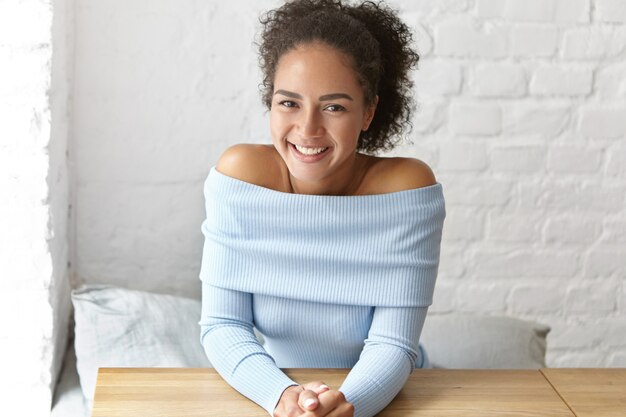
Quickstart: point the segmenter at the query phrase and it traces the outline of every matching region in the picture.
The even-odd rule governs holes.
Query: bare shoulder
[[[437,183],[434,173],[426,163],[416,158],[402,157],[393,157],[391,158],[377,158],[375,162],[370,169],[368,177],[372,178],[372,184],[375,189],[374,193],[386,193],[402,191],[430,186]]]
[[[216,170],[225,175],[250,183],[270,188],[275,188],[275,180],[280,173],[276,158],[277,153],[272,145],[252,144],[243,143],[234,145],[225,150],[219,159],[216,165]]]

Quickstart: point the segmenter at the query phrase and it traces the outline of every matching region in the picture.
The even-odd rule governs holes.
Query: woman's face
[[[301,46],[284,54],[279,60],[274,81],[274,89],[270,114],[270,125],[273,144],[286,164],[292,177],[299,181],[310,182],[322,181],[329,184],[336,180],[344,180],[353,173],[357,145],[360,132],[367,129],[374,113],[375,106],[366,106],[364,102],[364,93],[346,56],[330,46],[319,43],[314,43]]]

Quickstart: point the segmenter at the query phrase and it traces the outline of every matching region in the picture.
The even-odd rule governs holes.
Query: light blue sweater
[[[398,393],[415,366],[424,366],[425,359],[418,342],[428,307],[431,303],[438,268],[441,234],[445,212],[441,185],[378,195],[352,196],[324,196],[283,193],[226,176],[213,167],[205,183],[206,219],[201,226],[205,241],[200,277],[203,283],[201,342],[213,366],[230,385],[261,406],[271,415],[284,389],[295,384],[279,368],[352,368],[340,389],[355,408],[355,417],[373,416],[385,407]],[[254,334],[253,326],[265,337],[265,346],[260,344]]]

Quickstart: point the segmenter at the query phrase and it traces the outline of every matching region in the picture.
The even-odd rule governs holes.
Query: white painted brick
[[[412,157],[420,160],[424,162],[436,172],[438,150],[431,144],[420,142],[420,139],[417,139],[417,143],[412,144],[406,143],[402,145],[398,145],[397,147],[390,151],[380,154],[381,157]]]
[[[513,183],[509,181],[493,179],[486,179],[456,175],[452,176],[443,174],[439,176],[439,180],[444,186],[447,202],[456,205],[485,206],[501,206],[506,204],[512,198],[513,190]]]
[[[438,279],[433,296],[433,304],[429,308],[428,313],[448,313],[453,311],[457,308],[456,301],[456,292],[457,284],[442,282]]]
[[[617,244],[626,245],[626,219],[619,219],[615,220],[606,220],[604,226],[604,232],[601,241],[604,243],[613,244]],[[626,303],[624,306],[624,310],[626,313]]]
[[[557,313],[563,310],[564,302],[564,297],[565,293],[560,285],[550,284],[552,285],[527,285],[515,287],[511,292],[509,300],[509,305],[512,312],[516,315],[525,315],[523,314],[534,315],[544,313]]]
[[[149,184],[102,182],[77,187],[76,222],[84,226],[77,230],[76,243],[81,249],[77,256],[76,273],[88,283],[96,283],[103,280],[112,284],[123,286],[129,276],[133,277],[134,288],[151,291],[166,288],[170,293],[192,297],[198,292],[198,283],[192,276],[197,275],[196,262],[201,256],[202,236],[195,234],[187,238],[190,242],[183,244],[180,230],[193,231],[198,229],[199,220],[203,217],[202,181],[194,183]],[[151,201],[151,210],[146,210],[142,202]],[[107,221],[98,218],[98,213],[107,213]],[[181,212],[189,213],[185,216],[175,216]],[[132,260],[126,253],[132,249]],[[100,199],[100,195],[107,195],[107,200]],[[167,223],[159,220],[168,218]],[[176,282],[175,288],[171,282]]]
[[[143,289],[170,290],[174,281],[178,291],[197,294],[197,270],[202,240],[193,224],[202,219],[200,182],[208,167],[229,144],[244,141],[268,142],[266,115],[258,103],[256,58],[250,45],[258,10],[275,6],[275,1],[194,4],[192,8],[176,2],[90,2],[77,2],[78,18],[74,115],[75,139],[73,148],[82,212],[77,229],[79,234],[77,279],[127,285],[131,275]],[[483,177],[464,173],[435,171],[444,188],[449,215],[444,232],[438,285],[446,283],[432,308],[447,312],[461,309],[456,283],[471,286],[472,278],[480,278],[478,289],[495,288],[501,275],[485,276],[476,273],[491,270],[476,254],[479,250],[506,254],[496,268],[511,268],[527,279],[514,285],[531,286],[537,282],[529,276],[545,275],[547,292],[525,300],[521,288],[517,299],[510,297],[509,310],[551,323],[566,315],[561,311],[542,311],[541,296],[554,297],[553,288],[566,288],[572,278],[594,284],[604,280],[588,278],[584,269],[594,245],[573,248],[561,240],[586,239],[583,226],[564,236],[552,231],[553,243],[546,248],[535,226],[545,219],[580,218],[582,222],[605,221],[601,247],[624,246],[623,224],[626,162],[619,149],[624,130],[595,119],[582,138],[577,108],[622,108],[618,103],[626,96],[622,57],[625,32],[621,23],[587,25],[590,1],[582,0],[509,1],[505,0],[396,0],[399,9],[406,11],[420,54],[439,64],[471,69],[490,65],[522,65],[530,70],[539,65],[558,65],[567,70],[577,70],[553,59],[560,36],[564,35],[561,52],[564,59],[587,60],[588,68],[597,68],[592,97],[560,95],[555,100],[542,95],[521,99],[497,84],[479,88],[494,96],[474,95],[476,84],[460,84],[466,80],[442,72],[442,83],[416,87],[420,108],[414,117],[414,147],[406,153],[426,160],[451,166],[450,152],[443,152],[441,138],[455,142],[457,135],[475,135],[455,130],[446,96],[458,93],[482,106],[495,103],[482,97],[502,98],[502,136],[496,146],[523,145],[545,147],[550,176],[540,178],[510,171]],[[549,365],[618,364],[621,347],[603,348],[604,334],[620,328],[605,320],[603,312],[582,311],[563,325],[572,330],[559,339],[562,347],[555,350],[549,342]],[[153,263],[144,256],[136,262],[129,257],[142,242],[167,239],[177,233],[170,263],[158,259],[145,272],[136,265]],[[197,205],[198,210],[160,233],[134,217],[147,205],[131,198],[134,191],[160,209],[150,219],[160,222]],[[485,238],[478,235],[478,227],[461,231],[457,224],[474,211],[483,218],[489,214]],[[98,205],[98,191],[113,190],[114,211],[128,207],[132,212],[118,219],[107,211],[112,204]],[[94,243],[87,233],[90,229],[105,237],[107,228],[114,229],[110,245]],[[490,291],[476,291],[475,303],[492,302],[501,309],[502,298],[486,299]],[[603,22],[603,15],[610,2],[596,1],[594,20]],[[31,125],[33,118],[27,106],[13,126]],[[593,175],[600,147],[605,153],[604,173]],[[32,191],[17,195],[14,200],[28,204],[42,192]],[[625,288],[616,296],[622,316],[626,310]],[[225,43],[220,35],[234,26],[239,29]],[[20,175],[33,166],[10,162]],[[20,89],[6,83],[1,91],[20,94]],[[181,204],[174,206],[161,194],[169,192]],[[146,20],[137,17],[148,9],[158,16]],[[17,105],[18,100],[3,104],[0,94],[0,118],[6,114],[2,106]],[[0,122],[0,142],[5,136],[7,120]],[[465,165],[482,165],[480,153]],[[524,252],[507,264],[506,253]],[[586,138],[612,140],[587,145]],[[4,161],[5,148],[0,149],[0,172]],[[119,200],[130,195],[130,201],[125,207]],[[555,299],[546,309],[565,303]],[[164,28],[156,39],[152,35],[156,28]],[[10,208],[0,207],[0,220]],[[38,35],[41,26],[24,37]],[[195,237],[180,241],[180,233]],[[28,89],[38,81],[22,82]],[[158,247],[156,257],[169,249]],[[34,139],[45,146],[40,133]],[[479,137],[482,146],[492,144]],[[469,132],[477,129],[467,122]]]
[[[520,186],[520,207],[529,209],[532,208],[568,209],[574,206],[578,199],[579,191],[571,184],[554,184],[549,187],[541,184],[534,183],[530,184],[522,183]]]
[[[596,71],[594,85],[595,83],[594,89],[600,96],[606,99],[613,99],[626,97],[626,63],[618,62],[619,63],[610,64],[605,67],[600,68]]]
[[[606,172],[609,176],[611,176],[622,178],[626,177],[626,146],[618,146],[609,149],[607,153],[608,153],[608,158]]]
[[[508,52],[508,32],[506,28],[497,24],[488,23],[481,25],[477,22],[473,22],[466,19],[454,19],[438,24],[435,28],[435,54],[443,56],[486,58],[501,58],[506,56]]]
[[[618,212],[624,209],[626,193],[626,186],[616,186],[600,184],[593,184],[589,183],[584,185],[583,185],[580,191],[580,200],[578,203],[578,207],[583,210],[609,212]]]
[[[499,17],[511,21],[557,22],[575,22],[582,23],[590,21],[590,7],[589,0],[478,0],[477,5],[477,11],[479,16],[489,18],[494,18]]]
[[[618,284],[614,282],[597,282],[589,284],[580,284],[572,285],[568,288],[566,296],[566,313],[571,314],[590,314],[594,313],[607,314],[617,311],[617,295],[619,288]]]
[[[527,90],[527,79],[523,67],[513,64],[487,64],[471,67],[468,85],[470,93],[475,96],[482,97],[516,97],[523,96]]]
[[[545,165],[546,153],[545,148],[537,146],[498,146],[491,149],[491,167],[497,172],[523,172],[532,173],[545,170]]]
[[[554,146],[549,149],[548,156],[548,170],[553,172],[566,174],[570,173],[577,174],[598,172],[601,166],[603,157],[603,153],[601,149],[596,149],[580,146]]]
[[[608,368],[609,367],[620,368],[626,368],[626,352],[622,351],[617,351],[609,356],[607,363]]]
[[[433,47],[433,40],[427,28],[422,23],[425,19],[421,13],[411,12],[401,12],[400,16],[403,22],[405,22],[410,29],[413,35],[413,39],[415,43],[416,49],[421,59],[431,54]]]
[[[586,23],[591,21],[591,0],[557,0],[556,3],[554,21],[558,23]]]
[[[578,96],[590,94],[592,90],[593,76],[592,70],[587,68],[573,68],[557,65],[539,67],[534,73],[530,82],[530,91],[533,95],[546,96]]]
[[[5,45],[7,44],[14,48],[31,48],[50,44],[51,38],[52,21],[51,17],[52,13],[51,7],[43,2],[32,2],[2,1],[0,4],[0,37]],[[5,43],[5,40],[11,41]]]
[[[549,218],[546,222],[544,230],[544,241],[548,243],[561,243],[579,245],[587,245],[594,242],[600,235],[602,229],[601,220],[593,217],[574,214],[553,218]]]
[[[548,345],[554,349],[575,349],[590,348],[599,345],[603,343],[608,332],[610,331],[604,323],[599,322],[597,318],[593,319],[584,319],[579,318],[571,320],[554,319],[550,324],[552,329],[548,336]]]
[[[0,97],[4,100],[11,100],[12,104],[25,105],[29,105],[40,96],[41,91],[49,87],[46,78],[41,77],[41,73],[49,72],[51,51],[50,45],[44,44],[39,47],[15,50],[0,49],[0,62],[2,62],[2,77],[0,77]],[[0,34],[0,40],[4,38]]]
[[[606,325],[610,330],[607,335],[605,342],[608,346],[615,347],[626,348],[626,318],[622,316],[614,319],[609,319],[605,321]]]
[[[506,309],[506,302],[509,291],[509,286],[477,284],[474,283],[461,286],[457,291],[458,297],[458,307],[460,311],[467,312],[490,313],[498,312],[503,313]]]
[[[539,21],[543,22],[548,21],[553,21],[555,18],[556,0],[505,0],[504,17],[512,20],[527,21]]]
[[[49,388],[40,386],[33,384],[0,384],[0,388],[3,393],[3,402],[0,409],[4,415],[12,416],[45,417],[50,415],[51,396],[48,392]],[[46,400],[38,401],[45,396]]]
[[[626,106],[614,107],[601,107],[589,106],[580,110],[580,130],[585,137],[593,139],[622,139],[626,134]]]
[[[451,211],[446,215],[445,237],[447,241],[475,241],[481,239],[484,234],[485,215],[474,209],[462,208],[458,208]]]
[[[621,292],[621,296],[619,308],[621,313],[626,313],[626,280],[623,280],[622,285]]]
[[[604,27],[581,27],[566,30],[563,38],[562,55],[564,59],[587,60],[598,60],[604,58],[612,58],[621,54],[626,47],[626,28]]]
[[[506,5],[506,1],[500,0],[476,0],[476,12],[479,17],[486,18],[498,18],[502,16],[504,9]]]
[[[489,241],[498,242],[534,242],[539,241],[541,234],[541,229],[543,222],[544,214],[537,212],[532,212],[525,211],[513,212],[494,210],[488,214],[487,231],[487,237]]]
[[[579,256],[577,252],[562,250],[558,251],[550,250],[543,250],[539,252],[526,249],[512,250],[508,251],[500,249],[478,249],[472,258],[474,265],[468,272],[469,275],[480,279],[521,278],[567,278],[572,277],[578,272]]]
[[[585,265],[584,271],[587,278],[605,278],[611,276],[623,277],[626,276],[626,248],[622,245],[607,245],[594,247],[587,255],[584,263]]]
[[[435,15],[451,13],[458,13],[467,10],[469,4],[468,0],[413,0],[403,3],[403,10],[412,11],[417,11],[424,14],[433,14]]]
[[[566,210],[576,209],[588,212],[617,212],[623,210],[625,188],[596,185],[588,185],[578,188],[578,183],[570,184],[552,184],[549,188],[533,190],[529,189],[526,203],[543,208]]]
[[[537,135],[548,138],[557,136],[563,132],[570,120],[571,114],[570,108],[561,105],[539,104],[535,102],[517,102],[517,103],[504,106],[503,117],[503,133],[506,135]]]
[[[64,24],[65,0],[32,2],[5,1],[0,3],[0,97],[0,207],[0,228],[2,236],[0,240],[0,325],[2,331],[0,367],[3,371],[0,377],[0,391],[3,399],[0,414],[39,416],[49,415],[53,391],[66,343],[69,308],[67,273],[67,226],[68,204],[66,155],[68,120],[62,116],[68,112],[69,85],[67,67],[71,60],[64,43]],[[52,29],[53,18],[62,28]]]
[[[461,90],[462,80],[462,70],[459,64],[442,61],[429,60],[425,60],[420,63],[415,78],[415,82],[416,90],[419,95],[430,95],[437,96],[458,94]]]
[[[448,243],[446,239],[446,243],[442,245],[440,255],[440,261],[438,275],[438,280],[443,280],[456,279],[461,277],[464,275],[466,268],[464,258],[466,251],[464,246],[457,245]],[[444,225],[443,238],[445,240],[446,229]]]
[[[595,19],[602,22],[617,23],[626,23],[626,3],[622,0],[595,0]]]
[[[466,103],[468,102],[457,102],[451,104],[449,117],[450,127],[455,134],[473,136],[487,136],[499,134],[502,129],[502,112],[500,107],[495,104],[486,104],[478,102]]]
[[[417,106],[417,110],[414,116],[413,130],[420,133],[433,132],[443,125],[446,118],[447,108],[446,104],[440,100],[434,100],[430,98],[420,98]]]
[[[593,351],[579,352],[579,351],[563,353],[556,357],[554,359],[551,363],[550,367],[561,368],[602,368],[606,367],[606,357],[604,353],[600,351],[594,350]]]
[[[524,58],[533,57],[551,57],[556,53],[558,44],[558,31],[557,27],[550,25],[538,25],[527,24],[523,25],[516,25],[511,30],[511,55]]]
[[[421,58],[432,54],[433,48],[433,40],[429,32],[423,25],[419,24],[415,24],[411,26],[414,37],[417,52]]]
[[[438,168],[447,171],[482,171],[488,166],[488,160],[485,145],[481,143],[473,142],[465,142],[458,141],[454,142],[444,142],[439,147],[440,153],[439,155]]]

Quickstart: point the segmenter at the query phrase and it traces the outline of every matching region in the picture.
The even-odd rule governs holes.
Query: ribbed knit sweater
[[[213,366],[230,385],[261,406],[271,415],[284,389],[296,383],[284,374],[279,368],[352,368],[340,389],[355,408],[355,417],[373,416],[385,407],[401,389],[413,369],[424,365],[424,355],[418,342],[428,307],[431,303],[438,268],[441,234],[445,211],[441,184],[378,195],[338,196],[291,194],[265,188],[224,175],[213,167],[204,185],[207,219],[201,224],[205,240],[200,277],[203,283],[201,326],[201,342]],[[264,336],[265,344],[260,344],[253,331],[254,327]]]

